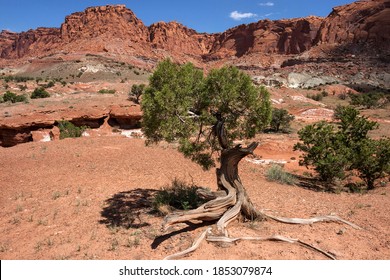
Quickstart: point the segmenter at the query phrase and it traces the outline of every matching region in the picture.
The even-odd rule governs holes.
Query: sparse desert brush
[[[1,97],[0,102],[0,103],[7,102],[15,103],[20,102],[26,102],[28,101],[26,95],[18,95],[10,91],[8,91]]]
[[[40,88],[36,88],[31,95],[32,100],[33,99],[46,98],[50,97],[50,94],[42,87],[38,87]]]
[[[277,164],[273,164],[266,172],[266,178],[271,181],[275,181],[283,184],[294,185],[296,182],[296,178],[291,174],[285,171],[281,166]]]
[[[86,126],[82,126],[80,127],[76,126],[72,123],[69,121],[64,120],[62,121],[57,121],[59,129],[60,129],[60,139],[71,138],[81,137],[83,132],[88,128]]]
[[[98,93],[103,94],[115,94],[116,92],[116,90],[114,89],[109,89],[111,90],[107,89],[102,89],[98,91],[100,92]]]
[[[194,185],[189,185],[182,181],[175,178],[171,185],[166,186],[159,190],[155,196],[153,202],[153,208],[159,212],[166,212],[161,210],[167,207],[171,207],[176,209],[180,209],[187,210],[196,208],[205,202],[197,196],[197,192],[198,187]]]

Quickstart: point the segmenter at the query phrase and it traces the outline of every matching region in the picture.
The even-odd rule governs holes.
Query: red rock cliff
[[[378,49],[382,52],[389,52],[390,26],[390,0],[375,0],[371,1],[358,1],[351,4],[335,8],[327,18],[311,17],[297,19],[272,21],[264,20],[246,25],[241,25],[218,34],[202,34],[175,22],[166,23],[160,22],[147,27],[135,16],[133,12],[122,5],[95,7],[87,8],[84,12],[80,12],[67,16],[61,28],[41,28],[20,33],[15,33],[4,31],[0,34],[0,58],[7,59],[43,56],[60,52],[79,52],[98,53],[105,52],[128,56],[139,56],[150,58],[154,60],[169,56],[180,62],[191,61],[201,64],[207,61],[235,57],[271,55],[269,54],[288,55],[301,54],[315,46],[330,45],[328,46],[345,45],[353,49],[358,45],[360,49],[364,48],[374,53]]]

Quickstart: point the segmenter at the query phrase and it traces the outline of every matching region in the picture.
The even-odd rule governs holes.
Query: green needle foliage
[[[287,110],[283,109],[274,108],[272,111],[272,117],[270,125],[271,130],[275,132],[282,132],[286,133],[290,132],[290,124],[295,118],[293,115],[289,114]]]
[[[205,77],[203,72],[190,63],[178,65],[167,59],[160,63],[151,77],[149,85],[145,90],[141,104],[143,112],[143,129],[148,143],[156,143],[160,141],[175,142],[179,144],[179,151],[199,164],[207,170],[216,164],[212,156],[213,152],[220,149],[212,134],[212,128],[219,118],[223,120],[225,125],[227,136],[230,141],[246,138],[251,138],[269,124],[271,115],[271,106],[269,94],[265,88],[255,86],[249,76],[234,67],[225,67],[213,70]]]
[[[369,138],[368,133],[378,127],[377,123],[369,120],[365,117],[360,115],[359,111],[352,107],[348,106],[338,106],[335,111],[335,118],[338,122],[337,126],[325,122],[321,122],[306,126],[298,132],[299,136],[301,142],[295,144],[294,150],[299,150],[304,153],[299,165],[313,166],[318,173],[320,178],[324,181],[331,183],[337,178],[343,179],[352,172],[356,172],[361,179],[366,183],[368,189],[373,189],[375,181],[390,174],[390,138],[374,139]]]
[[[31,99],[47,98],[51,96],[50,95],[43,87],[38,87],[40,88],[36,88],[31,95]]]
[[[82,126],[80,127],[76,126],[72,123],[69,121],[63,120],[61,121],[57,121],[58,126],[60,130],[60,139],[70,138],[74,138],[81,137],[83,132],[88,128],[86,126]]]

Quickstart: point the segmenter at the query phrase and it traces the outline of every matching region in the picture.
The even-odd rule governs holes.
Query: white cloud
[[[257,15],[253,13],[241,13],[237,11],[234,11],[230,13],[230,17],[233,19],[238,21],[243,19],[246,18],[250,18],[257,17]]]
[[[259,3],[260,6],[265,6],[270,7],[274,6],[274,3],[272,2],[262,2],[264,3]]]

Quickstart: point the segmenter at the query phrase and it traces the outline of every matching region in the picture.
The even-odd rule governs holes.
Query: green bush
[[[312,94],[314,95],[309,94],[308,93],[307,98],[314,99],[312,100],[318,101],[322,101],[323,97],[324,97],[322,93],[318,93],[316,94]]]
[[[42,87],[38,87],[40,88],[36,88],[31,95],[32,100],[33,99],[46,98],[50,97],[50,94]]]
[[[107,89],[103,89],[99,90],[99,93],[102,94],[115,94],[116,92],[116,90],[114,89],[109,90]]]
[[[357,106],[361,106],[368,109],[372,108],[376,108],[381,106],[387,103],[388,101],[384,93],[378,92],[373,92],[375,91],[372,92],[356,94],[349,94],[350,100],[351,98],[350,105]]]
[[[174,179],[171,185],[163,187],[162,189],[157,192],[153,200],[153,207],[156,211],[160,211],[162,206],[167,206],[172,207],[176,209],[185,210],[194,209],[202,205],[205,201],[198,196],[196,192],[199,187],[193,185],[189,185],[178,179]]]
[[[376,180],[384,177],[390,175],[390,141],[388,138],[376,139],[369,138],[368,133],[378,127],[377,123],[369,120],[365,117],[360,115],[359,111],[352,107],[348,106],[338,106],[335,111],[335,118],[338,122],[336,126],[325,122],[321,122],[306,126],[298,132],[301,142],[294,145],[294,150],[299,150],[304,153],[300,161],[300,165],[313,166],[318,173],[320,178],[328,183],[332,183],[337,179],[343,179],[354,172],[367,184],[368,189],[372,189]]]
[[[43,87],[48,88],[50,88],[55,86],[55,82],[53,81],[51,81]]]
[[[24,95],[16,95],[15,93],[8,91],[2,97],[3,102],[9,102],[14,103],[21,102],[25,102],[27,101],[27,97]]]
[[[271,181],[275,181],[283,184],[294,185],[296,182],[296,178],[291,174],[285,171],[284,170],[280,165],[276,164],[272,164],[270,168],[266,170],[266,178]]]
[[[16,76],[5,76],[1,78],[4,79],[5,82],[14,81],[18,83],[21,82],[27,82],[28,80],[32,80],[34,79],[30,77]]]
[[[281,131],[287,133],[290,131],[290,125],[291,121],[293,121],[295,117],[293,115],[289,114],[287,110],[283,109],[273,108],[272,111],[272,117],[270,125],[272,131],[277,132]]]
[[[81,137],[83,132],[88,128],[85,126],[80,127],[76,126],[72,123],[68,121],[62,120],[64,121],[57,121],[58,126],[60,130],[60,139],[70,138],[74,138]]]
[[[139,104],[140,98],[141,96],[144,92],[146,85],[144,84],[134,84],[133,86],[132,84],[131,92],[129,94],[129,100],[133,100],[138,104]]]

